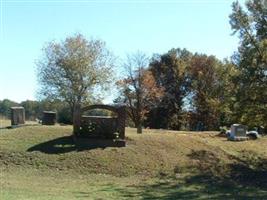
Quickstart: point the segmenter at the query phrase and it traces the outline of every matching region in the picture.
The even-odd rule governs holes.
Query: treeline
[[[162,55],[156,55],[149,59],[139,53],[129,56],[124,65],[127,75],[124,79],[118,81],[121,96],[115,101],[126,103],[129,108],[128,113],[140,133],[142,125],[154,128],[159,128],[179,130],[215,130],[222,126],[229,126],[234,123],[239,123],[244,124],[250,127],[263,126],[267,127],[267,18],[267,8],[263,1],[251,0],[246,2],[246,6],[245,10],[238,2],[233,2],[232,13],[230,16],[230,24],[234,34],[238,34],[240,41],[238,49],[230,59],[222,61],[213,56],[203,54],[193,53],[185,49],[173,49]]]
[[[128,56],[123,65],[126,73],[124,77],[116,81],[119,91],[118,96],[113,103],[123,103],[127,105],[128,118],[127,124],[137,128],[137,132],[141,133],[143,127],[179,130],[218,130],[220,126],[229,126],[234,123],[240,123],[250,127],[263,126],[267,127],[267,9],[263,1],[251,0],[246,2],[246,9],[242,8],[237,1],[233,3],[233,10],[230,16],[230,24],[234,34],[238,34],[240,41],[238,49],[229,60],[220,60],[214,56],[190,52],[185,49],[172,49],[164,54],[153,55],[151,59],[139,52]],[[38,80],[43,101],[26,101],[19,104],[25,108],[27,119],[40,118],[43,110],[55,110],[58,114],[58,122],[63,123],[73,123],[75,134],[79,131],[81,108],[89,103],[100,101],[101,97],[100,89],[111,89],[110,84],[114,79],[114,59],[106,47],[104,42],[100,40],[87,40],[83,35],[79,34],[68,38],[58,43],[53,41],[44,47],[44,53],[38,63]],[[0,113],[8,117],[8,108],[19,103],[3,100],[0,104]],[[94,111],[96,115],[107,114],[103,111]],[[54,100],[52,102],[45,99]]]
[[[208,56],[204,54],[194,54],[185,49],[171,49],[168,53],[161,55],[155,55],[148,63],[148,68],[144,65],[146,58],[140,53],[131,56],[125,66],[133,65],[138,67],[134,69],[126,68],[128,77],[118,82],[120,89],[120,97],[115,101],[128,104],[128,113],[137,128],[139,123],[145,127],[178,130],[217,130],[221,126],[229,126],[233,123],[243,122],[247,124],[249,122],[241,121],[240,117],[236,115],[236,111],[233,105],[233,97],[235,97],[237,84],[233,81],[238,75],[237,71],[234,65],[227,61],[221,61],[213,56]],[[143,63],[139,67],[138,63]],[[255,124],[249,123],[249,125],[257,125]]]
[[[141,126],[153,128],[159,128],[177,130],[218,130],[220,126],[229,126],[234,123],[239,123],[247,125],[251,128],[259,126],[263,126],[267,127],[267,95],[266,68],[264,77],[259,78],[258,74],[244,71],[241,67],[227,60],[222,61],[213,56],[209,56],[204,54],[192,53],[185,49],[173,49],[165,54],[153,56],[151,59],[146,58],[142,53],[137,53],[130,56],[124,65],[126,70],[127,76],[123,79],[117,82],[120,89],[120,96],[114,101],[117,103],[125,103],[128,107],[128,115],[132,120],[135,127]],[[257,66],[251,66],[252,70],[257,69]]]
[[[25,117],[27,121],[38,121],[42,120],[43,115],[43,111],[55,111],[57,114],[57,121],[58,123],[67,124],[71,124],[73,123],[72,116],[73,115],[69,106],[67,103],[59,100],[55,100],[51,101],[45,100],[39,101],[29,100],[23,101],[19,103],[8,99],[3,99],[5,100],[0,100],[0,116],[10,119],[10,112],[11,112],[10,108],[16,106],[20,106],[24,107],[25,111]],[[108,111],[104,110],[92,110],[85,113],[83,114],[102,116],[109,115],[113,114]]]
[[[151,70],[155,78],[157,85],[164,88],[164,94],[160,103],[149,112],[145,121],[150,127],[171,129],[178,130],[216,130],[223,125],[229,125],[238,119],[233,118],[229,102],[232,96],[229,93],[234,86],[230,80],[233,75],[233,66],[227,62],[222,62],[215,57],[202,54],[194,54],[184,49],[173,49],[167,53],[153,58],[149,66],[148,70]]]
[[[41,120],[43,111],[56,111],[57,113],[57,119],[59,123],[71,124],[72,122],[72,118],[70,110],[68,105],[65,103],[61,101],[53,101],[53,102],[45,100],[41,101],[38,101],[28,100],[20,102],[20,103],[12,101],[8,99],[3,99],[5,100],[0,101],[0,115],[1,115],[7,118],[10,118],[10,108],[14,106],[20,106],[24,107],[25,111],[25,118],[30,121]]]

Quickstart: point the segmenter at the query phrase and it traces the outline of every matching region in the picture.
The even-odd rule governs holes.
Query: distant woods
[[[238,2],[234,2],[232,6],[232,13],[230,16],[230,24],[234,34],[238,34],[240,39],[240,45],[230,60],[225,60],[221,61],[214,56],[190,52],[185,49],[172,49],[166,53],[161,55],[154,55],[147,66],[142,68],[137,63],[135,69],[124,78],[121,82],[128,83],[127,87],[123,84],[121,95],[117,100],[126,103],[129,108],[129,117],[133,109],[140,110],[139,113],[143,113],[142,117],[135,115],[141,119],[143,127],[170,129],[179,130],[215,130],[222,126],[229,126],[233,123],[241,123],[247,125],[251,128],[257,126],[263,126],[267,127],[267,17],[267,5],[263,1],[251,0],[246,2],[246,8],[242,8]],[[142,74],[152,74],[151,80],[157,84],[152,87],[157,88],[158,94],[152,94],[156,97],[157,101],[141,101],[137,98],[142,96],[144,86],[140,77],[141,68]],[[129,84],[129,80],[137,80],[138,85]],[[137,57],[134,54],[132,58]]]
[[[57,111],[58,122],[60,123],[71,124],[72,120],[69,107],[66,103],[58,101],[49,102],[45,100],[41,101],[26,100],[26,101],[19,102],[15,102],[8,99],[3,99],[5,100],[0,101],[0,113],[3,117],[10,118],[10,107],[17,106],[23,106],[25,110],[25,116],[26,120],[31,121],[41,120],[42,118],[43,111],[49,110],[52,111]]]
[[[20,102],[15,102],[8,99],[3,99],[5,100],[0,101],[0,116],[4,117],[8,119],[10,118],[10,107],[17,106],[23,106],[25,110],[25,116],[26,120],[31,121],[42,120],[43,112],[44,111],[53,111],[57,112],[57,121],[58,123],[67,124],[72,124],[72,117],[71,110],[69,106],[66,102],[64,102],[57,100],[49,101],[45,100],[39,101],[28,100]],[[113,114],[106,110],[99,110],[95,109],[97,110],[92,110],[85,114],[92,115],[96,115],[103,116],[109,115]]]
[[[234,111],[232,107],[232,99],[234,96],[234,90],[235,86],[232,79],[236,74],[235,66],[227,61],[219,61],[216,57],[203,54],[194,54],[184,49],[171,49],[168,53],[152,57],[146,67],[136,69],[131,71],[127,68],[128,77],[118,82],[122,92],[116,102],[127,103],[129,115],[137,128],[140,121],[144,127],[180,130],[217,130],[220,126],[225,125],[229,126],[232,123],[240,121],[234,115]],[[135,54],[132,58],[136,58]]]
[[[109,90],[113,89],[109,84],[116,81],[118,96],[113,103],[123,103],[127,105],[128,116],[127,125],[136,127],[141,134],[143,127],[182,130],[218,130],[220,126],[229,126],[234,123],[242,123],[250,127],[261,126],[267,127],[267,9],[264,1],[252,0],[246,2],[246,8],[242,8],[238,2],[233,3],[230,18],[230,24],[234,34],[238,34],[240,41],[238,49],[229,60],[220,60],[214,56],[191,52],[186,49],[174,48],[163,54],[155,54],[150,58],[139,52],[129,55],[123,63],[124,77],[118,80],[113,75],[115,63],[110,53],[105,47],[105,43],[99,40],[92,40],[88,41],[80,34],[68,38],[60,43],[51,43],[44,48],[44,56],[39,63],[39,84],[41,85],[42,101],[27,101],[19,103],[25,108],[26,118],[31,119],[39,117],[42,110],[54,110],[58,112],[58,121],[64,123],[72,123],[73,114],[76,109],[83,105],[101,101],[96,92],[102,87]],[[3,99],[0,103],[0,114],[8,117],[8,108],[18,103]]]

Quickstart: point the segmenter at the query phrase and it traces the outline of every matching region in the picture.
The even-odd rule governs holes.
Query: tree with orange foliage
[[[116,83],[120,87],[121,96],[116,100],[125,103],[128,107],[128,115],[134,123],[137,129],[137,133],[142,133],[142,126],[146,115],[152,107],[157,105],[163,95],[164,89],[157,86],[154,78],[152,72],[147,69],[148,63],[149,60],[145,54],[138,52],[129,56],[128,56],[127,60],[124,64],[124,68],[126,69],[126,77]]]

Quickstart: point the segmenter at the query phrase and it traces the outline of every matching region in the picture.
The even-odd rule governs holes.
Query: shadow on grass
[[[26,151],[30,152],[37,151],[49,154],[59,154],[66,153],[74,151],[81,151],[94,149],[99,148],[103,148],[104,150],[104,147],[95,145],[87,145],[89,146],[83,145],[76,145],[73,140],[73,137],[71,136],[66,136],[58,138],[52,140],[41,143],[31,147]]]
[[[111,185],[108,187],[104,187],[98,192],[108,192],[112,189],[113,192],[118,192],[123,199],[138,199],[149,200],[153,199],[174,200],[180,199],[189,200],[194,199],[198,200],[211,199],[225,200],[236,199],[245,200],[266,199],[267,197],[267,191],[264,191],[256,187],[249,187],[233,183],[234,182],[228,181],[216,180],[209,176],[200,175],[196,175],[184,179],[183,181],[179,180],[172,179],[166,180],[161,180],[155,183],[139,186],[129,186],[125,188],[118,188]]]
[[[143,184],[140,186],[129,186],[123,189],[118,188],[114,188],[114,190],[120,193],[123,197],[128,199],[135,198],[146,200],[153,199],[173,200],[178,199],[217,199],[221,200],[230,199],[250,200],[261,199],[267,199],[267,159],[259,157],[255,159],[255,155],[251,156],[252,152],[243,152],[243,157],[239,158],[231,157],[234,162],[230,164],[224,163],[224,168],[218,156],[219,155],[212,152],[208,152],[201,150],[203,151],[194,151],[190,154],[188,156],[194,160],[199,161],[195,166],[195,171],[183,178],[174,178],[174,176],[170,177],[167,179],[160,179],[152,184]]]
[[[76,151],[77,149],[75,145],[71,136],[66,136],[58,138],[52,140],[41,143],[31,147],[26,151],[32,152],[33,151],[39,151],[44,153],[51,154],[67,153],[72,151]]]
[[[153,184],[144,185],[140,186],[129,186],[126,188],[121,189],[119,188],[113,188],[114,190],[121,194],[123,198],[130,199],[136,198],[139,199],[148,200],[152,199],[175,200],[180,199],[189,200],[194,199],[198,200],[211,199],[224,200],[237,199],[244,200],[242,199],[251,200],[260,199],[264,200],[267,199],[267,189],[251,185],[241,184],[237,182],[230,180],[224,180],[210,176],[206,175],[201,175],[197,174],[186,178],[183,181],[174,179],[165,180],[161,180]],[[103,191],[107,192],[105,189]]]
[[[252,151],[242,151],[239,156],[228,156],[232,163],[223,163],[218,155],[209,151],[205,151],[194,151],[190,154],[188,156],[198,162],[196,166],[201,174],[210,175],[211,177],[215,177],[223,181],[229,180],[234,183],[246,187],[250,186],[259,188],[259,189],[267,191],[267,159]]]

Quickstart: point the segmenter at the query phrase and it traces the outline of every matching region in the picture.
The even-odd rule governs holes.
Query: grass
[[[10,120],[5,117],[1,115],[0,116],[0,129],[3,128],[5,128],[11,126],[11,120]],[[35,121],[26,121],[25,124],[28,125],[34,125],[39,124]]]
[[[0,129],[0,168],[1,172],[0,193],[0,199],[209,199],[267,199],[267,138],[262,138],[258,140],[241,142],[231,142],[221,137],[217,137],[215,132],[205,132],[201,133],[152,130],[144,130],[144,134],[140,135],[136,134],[134,129],[128,128],[126,132],[127,140],[127,147],[121,148],[103,148],[85,149],[77,148],[73,143],[71,137],[71,126],[43,126],[28,126],[12,129]]]
[[[0,128],[7,127],[7,126],[11,126],[11,120],[9,120],[5,117],[1,115],[0,116]]]

